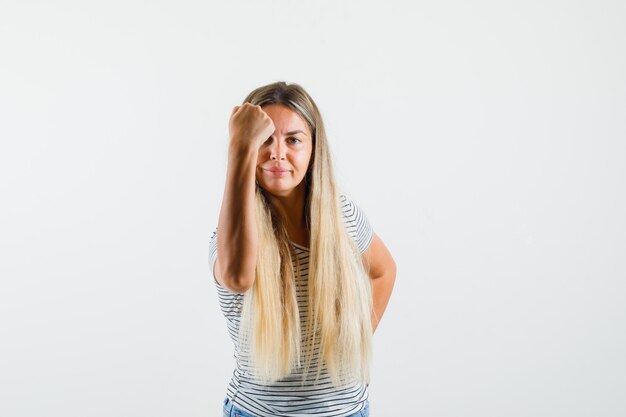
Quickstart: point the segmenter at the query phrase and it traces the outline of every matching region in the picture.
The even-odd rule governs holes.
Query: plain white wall
[[[626,7],[624,1],[322,1],[218,1],[0,1],[0,284],[0,416],[39,416],[218,416],[235,362],[208,268],[208,241],[217,221],[224,184],[228,114],[253,88],[279,80],[299,83],[311,93],[325,117],[342,189],[359,204],[396,259],[398,270],[395,292],[375,337],[374,376],[370,388],[372,416],[487,417],[626,416],[626,143]]]

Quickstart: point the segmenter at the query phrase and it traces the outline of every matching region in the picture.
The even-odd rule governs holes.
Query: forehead
[[[305,135],[309,136],[310,132],[307,123],[302,119],[298,113],[281,104],[271,104],[262,107],[262,108],[272,120],[275,126],[277,132],[283,135],[297,130],[303,131]]]

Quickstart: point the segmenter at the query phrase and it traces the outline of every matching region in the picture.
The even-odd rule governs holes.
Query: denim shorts
[[[240,409],[236,407],[234,407],[230,399],[226,397],[223,404],[223,417],[256,417],[255,415],[251,414]],[[369,417],[369,402],[370,401],[366,400],[364,408],[360,411],[356,413],[347,417]]]

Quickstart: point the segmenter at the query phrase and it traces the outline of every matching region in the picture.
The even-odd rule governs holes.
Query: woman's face
[[[290,195],[297,187],[305,188],[303,180],[307,171],[312,151],[312,137],[307,124],[296,112],[281,104],[272,104],[261,107],[274,122],[275,131],[260,147],[258,153],[256,176],[257,181],[261,187],[273,195],[285,197]]]

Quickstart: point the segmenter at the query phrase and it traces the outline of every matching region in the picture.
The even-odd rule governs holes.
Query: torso
[[[261,417],[314,415],[319,416],[351,416],[359,412],[368,399],[368,385],[360,382],[338,387],[332,386],[327,370],[323,368],[319,380],[315,382],[315,375],[310,375],[302,386],[302,367],[297,367],[286,377],[273,383],[260,383],[252,378],[253,370],[250,366],[250,352],[245,344],[240,345],[238,340],[240,319],[246,294],[230,293],[215,280],[218,290],[218,299],[221,310],[226,320],[228,332],[235,348],[236,368],[227,389],[227,396],[235,405],[254,415]],[[295,286],[301,323],[308,323],[308,283],[310,252],[308,251],[310,238],[305,224],[298,228],[287,228],[288,236],[292,243],[304,248],[295,247],[295,255],[292,259],[296,282]],[[373,232],[366,217],[342,194],[341,205],[347,230],[362,254],[373,238]],[[215,265],[217,257],[217,227],[209,243],[209,253],[210,265]],[[302,336],[306,342],[308,336],[306,326],[304,326]],[[305,355],[307,349],[303,349],[300,354]],[[306,356],[301,356],[303,363]]]

